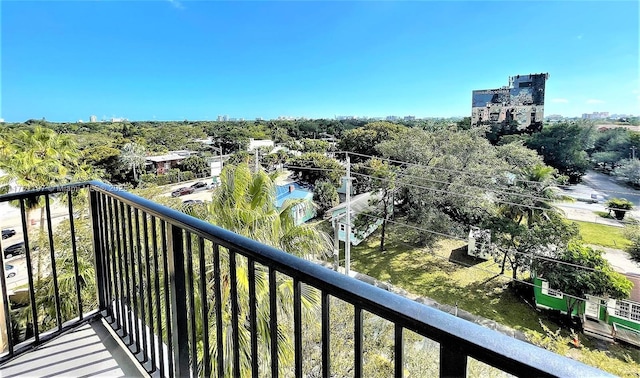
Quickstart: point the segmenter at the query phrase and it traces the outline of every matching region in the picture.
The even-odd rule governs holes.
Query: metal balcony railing
[[[410,331],[437,344],[434,355],[435,373],[441,376],[466,376],[470,359],[477,360],[515,376],[607,376],[604,372],[340,274],[327,268],[233,233],[187,215],[96,181],[0,196],[0,202],[10,201],[19,207],[27,270],[25,307],[18,308],[7,293],[7,281],[4,274],[0,276],[7,348],[0,358],[0,364],[89,319],[103,317],[149,373],[159,376],[336,376],[333,358],[349,355],[349,375],[363,376],[370,347],[367,323],[374,322],[390,328],[389,351],[378,354],[388,363],[396,377],[404,376],[410,349],[406,344]],[[42,208],[47,224],[31,226],[29,208]],[[52,199],[64,206],[64,221],[53,227]],[[345,337],[334,323],[336,319],[349,324]],[[88,214],[83,216],[79,203],[88,201]],[[34,265],[35,260],[42,266],[42,258],[48,261],[39,271]],[[15,333],[17,324],[24,329]]]

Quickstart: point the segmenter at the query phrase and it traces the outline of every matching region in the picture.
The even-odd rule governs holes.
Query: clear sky
[[[75,121],[79,119],[123,117],[133,120],[193,120],[214,119],[219,115],[240,118],[275,118],[279,116],[331,117],[338,115],[445,117],[470,115],[472,90],[507,86],[509,75],[548,72],[545,113],[572,116],[595,111],[640,114],[639,1],[555,1],[391,2],[295,1],[129,1],[4,1],[0,2],[1,38],[1,117],[10,123],[43,117],[51,121]]]

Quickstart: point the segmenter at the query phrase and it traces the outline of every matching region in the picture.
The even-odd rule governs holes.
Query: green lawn
[[[351,248],[352,269],[402,288],[415,295],[428,297],[443,304],[458,305],[461,309],[522,331],[529,335],[545,335],[539,321],[555,330],[558,326],[549,321],[544,314],[536,311],[509,287],[507,278],[497,275],[499,267],[491,261],[476,260],[466,255],[466,242],[454,240],[442,240],[433,249],[411,246],[404,241],[401,227],[390,225],[384,253],[379,251],[379,235],[374,234],[358,246]],[[624,377],[633,377],[636,371],[640,371],[640,350],[613,345],[609,346],[607,352],[603,352],[593,347],[593,341],[580,335],[586,346],[580,350],[566,347],[569,343],[568,331],[563,330],[562,335],[552,343],[535,343],[546,348]],[[581,231],[592,237],[589,242],[595,240],[600,243],[607,238],[597,236],[596,231],[605,234],[609,240],[616,240],[617,245],[624,241],[618,228],[598,225],[592,228],[590,223],[577,222],[581,227]]]
[[[612,248],[623,249],[630,245],[630,241],[623,235],[624,228],[587,222],[578,221],[574,221],[579,227],[581,236],[586,244],[593,244]]]
[[[538,314],[511,290],[507,290],[508,279],[498,275],[499,267],[491,261],[477,260],[466,256],[466,243],[455,240],[441,240],[434,250],[413,247],[399,240],[399,230],[392,226],[388,233],[385,253],[379,251],[379,237],[372,236],[358,246],[352,247],[351,258],[352,269],[402,288],[416,295],[429,297],[443,304],[455,305],[464,310],[493,320],[516,329],[526,329],[541,330]],[[470,267],[450,262],[449,259],[460,261]]]

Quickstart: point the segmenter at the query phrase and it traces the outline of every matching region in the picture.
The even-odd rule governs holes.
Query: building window
[[[640,303],[635,303],[619,300],[617,299],[614,313],[616,317],[617,316],[628,319],[633,321],[640,322]]]
[[[346,228],[345,224],[340,224],[340,231],[343,232],[347,229]]]
[[[541,280],[541,284],[542,294],[553,297],[558,298],[563,298],[563,295],[561,291],[551,289],[550,290],[548,281]]]
[[[625,318],[629,318],[630,312],[629,314],[630,305],[628,302],[618,301],[616,301],[615,315],[621,317]]]

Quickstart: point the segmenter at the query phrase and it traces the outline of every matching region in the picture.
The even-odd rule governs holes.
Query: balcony
[[[420,304],[220,228],[96,181],[0,196],[0,201],[18,206],[24,246],[25,282],[17,284],[1,274],[0,345],[4,345],[0,360],[2,375],[86,375],[220,376],[372,376],[447,376],[484,375],[495,370],[518,376],[609,376],[604,372]],[[42,214],[43,223],[32,225],[33,204],[39,204],[34,214]],[[0,269],[15,262],[0,260]]]

